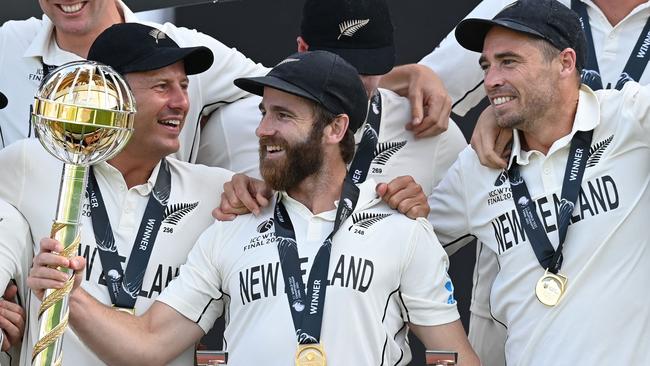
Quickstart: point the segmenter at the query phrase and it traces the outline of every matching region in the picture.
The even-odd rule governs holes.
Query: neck
[[[528,151],[536,150],[541,152],[546,155],[550,149],[554,142],[571,133],[577,108],[579,92],[576,88],[575,94],[568,95],[566,98],[561,98],[558,100],[566,100],[572,102],[562,103],[556,103],[558,108],[551,108],[547,109],[548,113],[532,122],[525,128],[521,129],[523,135],[522,148]]]
[[[334,202],[340,198],[342,188],[342,184],[345,178],[347,170],[343,162],[340,158],[333,164],[324,163],[322,169],[318,172],[308,177],[304,180],[296,187],[288,190],[287,192],[289,196],[305,205],[313,214],[316,214],[334,209],[335,205]],[[325,160],[328,160],[326,156]]]
[[[628,15],[630,14],[632,10],[641,4],[646,3],[648,0],[593,0],[593,3],[598,6],[605,15],[608,20],[612,26],[616,25]]]
[[[145,184],[149,179],[153,170],[160,161],[162,159],[142,158],[135,158],[124,152],[123,152],[107,162],[119,171],[120,171],[129,189],[138,185]]]
[[[72,32],[68,33],[55,28],[55,37],[58,47],[64,50],[75,54],[83,58],[87,58],[90,47],[97,37],[105,30],[114,24],[123,23],[124,19],[123,16],[118,8],[117,1],[114,5],[109,7],[110,11],[99,19],[100,23],[87,32],[81,33]]]

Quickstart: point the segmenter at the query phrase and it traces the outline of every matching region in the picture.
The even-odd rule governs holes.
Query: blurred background
[[[161,22],[170,21],[179,26],[196,29],[212,36],[229,46],[236,48],[252,59],[271,67],[288,55],[296,51],[296,38],[299,33],[303,0],[237,0],[215,1],[183,0],[123,0],[133,11],[142,12],[139,17]],[[479,0],[438,1],[434,0],[388,0],[395,29],[396,59],[398,64],[417,62],[437,45],[469,11],[475,7]],[[465,329],[467,330],[475,252],[475,244],[467,246],[451,257],[450,273],[455,285],[455,294]],[[0,24],[8,20],[26,19],[32,16],[38,17],[42,15],[37,1],[13,0],[3,0],[3,10],[0,14]],[[204,338],[204,345],[210,349],[222,349],[220,334],[223,330],[223,320]],[[452,116],[468,139],[478,114],[478,107],[463,118]],[[424,351],[417,339],[412,337],[413,360],[410,365],[424,365]]]

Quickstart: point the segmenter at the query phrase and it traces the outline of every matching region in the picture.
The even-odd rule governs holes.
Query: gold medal
[[[299,344],[297,349],[295,361],[296,366],[326,366],[326,358],[323,346],[319,343],[314,344]]]
[[[548,269],[546,269],[545,274],[538,280],[535,291],[537,297],[542,304],[549,306],[556,306],[559,302],[564,294],[568,278],[562,275],[550,273]]]

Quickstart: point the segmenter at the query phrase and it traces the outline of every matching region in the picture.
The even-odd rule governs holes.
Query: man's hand
[[[229,221],[234,220],[236,216],[246,214],[252,212],[257,216],[260,212],[261,208],[266,207],[273,193],[270,187],[264,181],[249,177],[243,174],[235,174],[230,181],[224,184],[224,190],[221,196],[220,206],[214,209],[212,214],[215,219],[222,221]]]
[[[411,219],[415,219],[419,217],[427,217],[430,210],[426,196],[423,191],[421,186],[415,182],[411,176],[402,176],[394,179],[387,184],[383,183],[378,184],[376,188],[377,193],[391,208],[395,209],[404,214]]]
[[[472,147],[476,152],[482,165],[492,168],[499,169],[504,169],[507,167],[513,133],[511,128],[502,128],[498,127],[492,106],[488,106],[480,115],[473,132],[471,143]]]
[[[22,307],[11,300],[15,298],[18,289],[15,284],[10,283],[7,287],[0,301],[0,331],[4,332],[4,335],[1,347],[2,351],[6,351],[11,347],[20,343],[23,336],[25,325],[25,313]]]
[[[415,137],[419,138],[435,136],[447,130],[452,103],[442,80],[427,66],[415,64],[409,64],[396,67],[390,72],[382,77],[379,85],[397,93],[409,99],[412,113],[412,120],[405,127],[414,133]]]
[[[79,287],[85,267],[85,261],[84,257],[78,256],[68,259],[58,254],[64,250],[63,245],[56,240],[49,238],[43,238],[40,242],[40,253],[34,258],[32,268],[26,282],[38,299],[42,300],[44,293],[46,289],[57,289],[62,288],[69,277],[69,275],[56,269],[58,267],[68,268],[74,270],[75,276],[74,280],[73,291]]]

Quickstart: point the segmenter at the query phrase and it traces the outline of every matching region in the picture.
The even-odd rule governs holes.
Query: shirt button
[[[546,175],[550,174],[550,168],[544,168],[543,173],[544,171],[545,176]]]

